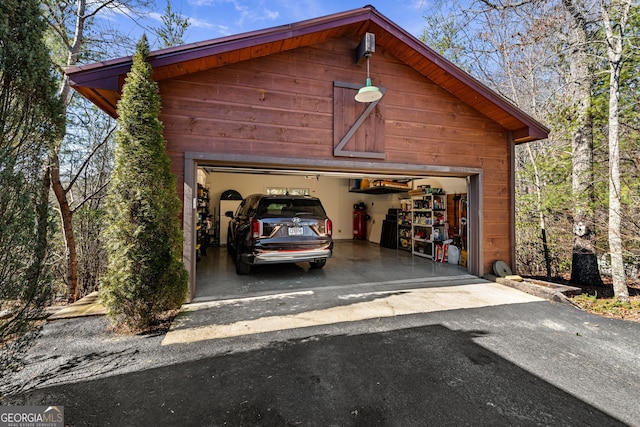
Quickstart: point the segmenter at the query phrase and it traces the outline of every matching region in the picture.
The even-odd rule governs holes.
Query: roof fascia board
[[[104,67],[94,67],[88,68],[77,67],[65,69],[65,72],[69,78],[72,86],[75,87],[84,86],[93,89],[99,89],[117,91],[120,89],[120,78],[125,76],[130,71],[132,63],[131,59],[127,62],[120,62],[112,64],[100,63]]]

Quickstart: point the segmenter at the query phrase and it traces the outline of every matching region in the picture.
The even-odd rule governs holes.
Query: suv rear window
[[[284,216],[288,217],[300,215],[327,216],[319,200],[309,199],[274,198],[273,198],[259,200],[260,202],[257,208],[256,216],[260,217],[269,216]]]

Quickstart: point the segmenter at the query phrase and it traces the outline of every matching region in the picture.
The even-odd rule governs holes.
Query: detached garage
[[[166,141],[184,208],[184,261],[189,272],[192,298],[196,292],[197,258],[203,253],[201,229],[208,220],[212,223],[206,244],[224,245],[224,216],[232,190],[246,197],[249,192],[300,192],[319,196],[332,219],[334,241],[363,239],[389,248],[408,249],[423,262],[433,262],[440,242],[447,236],[464,250],[467,271],[479,277],[490,271],[494,260],[514,263],[514,144],[546,138],[549,130],[448,61],[369,6],[359,9],[278,27],[151,52],[149,59],[160,88]],[[74,88],[113,117],[131,58],[127,57],[66,70]],[[366,230],[355,229],[354,217],[362,203],[367,209]]]

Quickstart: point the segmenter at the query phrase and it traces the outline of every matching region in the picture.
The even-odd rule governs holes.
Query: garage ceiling
[[[219,172],[228,173],[258,174],[265,175],[286,175],[312,177],[321,176],[350,179],[362,178],[378,180],[383,179],[401,181],[405,182],[415,179],[420,179],[432,177],[436,177],[436,175],[410,175],[392,174],[394,175],[384,174],[358,173],[354,172],[335,172],[304,170],[276,169],[247,168],[239,167],[221,167],[201,166],[199,167],[209,173]]]

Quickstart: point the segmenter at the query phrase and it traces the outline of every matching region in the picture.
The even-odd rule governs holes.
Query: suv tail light
[[[325,234],[328,236],[332,236],[332,224],[331,220],[327,218],[326,220],[325,218]]]
[[[255,239],[259,238],[262,234],[262,221],[252,218],[250,223],[251,229],[251,239],[255,240]]]

